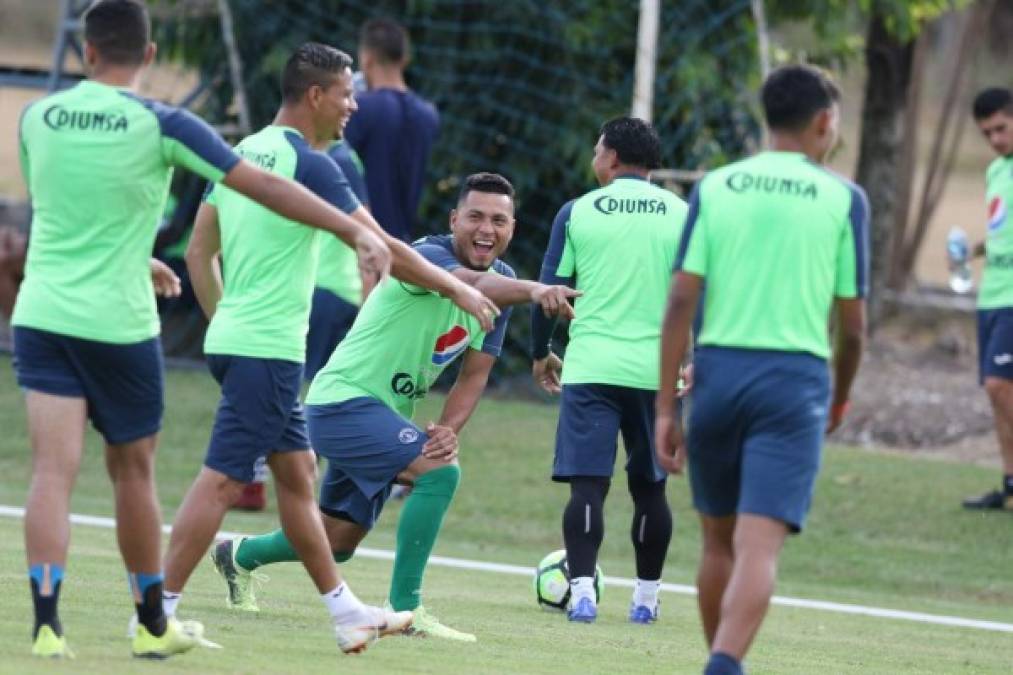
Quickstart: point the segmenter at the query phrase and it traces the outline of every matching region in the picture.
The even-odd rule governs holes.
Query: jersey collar
[[[643,181],[647,182],[647,178],[636,174],[630,173],[624,173],[616,176],[613,180],[626,179],[630,179]]]

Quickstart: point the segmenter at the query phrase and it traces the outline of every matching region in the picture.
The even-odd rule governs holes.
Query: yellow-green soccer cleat
[[[456,630],[442,623],[422,606],[414,609],[414,620],[411,626],[404,630],[405,635],[420,637],[432,637],[471,643],[478,642],[475,635]]]
[[[32,649],[32,654],[36,656],[54,658],[64,658],[71,659],[75,656],[67,644],[65,637],[56,635],[54,630],[48,625],[42,625],[35,639]]]
[[[259,612],[254,589],[254,582],[259,584],[267,581],[267,576],[256,572],[247,571],[236,562],[235,557],[236,552],[245,537],[237,537],[230,540],[222,541],[213,547],[210,557],[217,571],[227,584],[227,606],[231,609],[253,612]]]
[[[188,620],[180,621],[173,617],[167,617],[167,625],[165,633],[161,637],[156,637],[150,634],[144,625],[138,625],[132,644],[132,655],[139,658],[162,659],[191,650],[202,643],[204,627],[200,622]]]

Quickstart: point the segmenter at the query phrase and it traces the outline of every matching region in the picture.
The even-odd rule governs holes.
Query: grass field
[[[450,624],[479,634],[478,645],[402,639],[385,639],[360,658],[341,657],[331,639],[325,611],[298,564],[266,568],[271,579],[262,592],[261,615],[234,615],[224,608],[222,587],[208,564],[198,568],[181,606],[181,615],[202,619],[223,650],[204,650],[158,666],[159,672],[245,673],[258,672],[377,672],[558,673],[561,669],[603,673],[698,672],[706,657],[693,598],[666,593],[661,622],[648,628],[626,624],[627,589],[606,588],[599,624],[571,627],[561,616],[536,609],[527,578],[434,567],[426,574],[427,605]],[[777,594],[1013,623],[1013,520],[1006,514],[967,514],[958,509],[959,498],[995,482],[994,470],[835,447],[828,450],[808,532],[787,544]],[[556,410],[549,406],[489,399],[483,403],[462,439],[464,480],[435,553],[471,559],[529,565],[560,545],[558,521],[566,491],[547,480]],[[748,660],[750,673],[1008,673],[1013,659],[1011,634],[774,606]],[[130,662],[124,633],[131,606],[111,530],[76,526],[61,612],[78,659],[70,664],[39,663],[28,658],[30,610],[19,521],[0,518],[0,672],[137,673],[155,666]],[[168,379],[168,410],[158,464],[160,492],[167,523],[199,465],[217,397],[211,378],[202,372],[170,372]],[[29,470],[22,404],[6,356],[0,359],[0,504],[23,505]],[[677,479],[668,487],[677,519],[665,581],[692,584],[700,539],[684,479]],[[628,530],[630,508],[621,482],[616,483],[607,510],[607,534],[600,563],[609,576],[633,576]],[[111,502],[97,437],[92,434],[72,508],[80,514],[111,515]],[[390,562],[356,558],[345,569],[354,589],[365,601],[382,602],[389,578]],[[274,512],[229,515],[225,528],[252,533],[275,527]],[[391,549],[399,505],[394,503],[364,545]],[[440,402],[437,397],[423,405],[422,415],[435,414]]]

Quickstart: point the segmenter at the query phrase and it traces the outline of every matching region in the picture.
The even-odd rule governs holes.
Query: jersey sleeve
[[[414,250],[431,263],[450,273],[462,266],[451,250],[440,245],[423,240],[413,246]]]
[[[869,237],[870,211],[867,198],[863,190],[858,186],[850,185],[851,197],[847,226],[842,229],[838,245],[835,287],[835,296],[842,298],[866,298],[868,293]]]
[[[360,207],[360,203],[354,194],[344,173],[333,159],[323,153],[312,151],[300,151],[294,178],[308,189],[348,215]]]
[[[675,271],[682,271],[702,276],[706,276],[708,264],[708,250],[704,219],[701,216],[701,188],[703,180],[695,186],[690,198],[689,206],[675,262]]]
[[[30,165],[28,152],[24,132],[24,127],[25,117],[31,105],[23,110],[19,121],[18,130],[18,138],[19,160],[20,167],[25,185],[30,188]]]
[[[472,343],[471,347],[498,358],[501,353],[506,331],[512,311],[512,305],[502,309],[494,324],[493,330],[486,334],[479,344]],[[515,280],[517,275],[512,268],[504,263],[488,273],[499,274]]]
[[[234,151],[207,123],[188,111],[158,104],[153,104],[149,107],[157,117],[162,137],[161,142],[162,154],[166,163],[173,166],[182,166],[210,181],[218,182],[240,161],[240,157]]]
[[[575,200],[571,200],[562,207],[554,219],[539,278],[540,282],[546,284],[564,284],[572,287],[575,282],[575,262],[569,235],[569,225]],[[546,358],[551,348],[551,340],[556,324],[556,317],[546,317],[537,304],[533,304],[530,311],[531,351],[534,359]]]

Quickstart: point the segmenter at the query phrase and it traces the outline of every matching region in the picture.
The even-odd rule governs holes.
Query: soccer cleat
[[[403,631],[405,635],[415,637],[433,637],[469,643],[478,642],[475,635],[459,631],[443,624],[434,616],[421,606],[414,610],[414,620],[411,625]]]
[[[335,623],[334,628],[339,648],[346,654],[361,653],[373,642],[379,638],[404,632],[412,625],[414,614],[410,611],[398,612],[385,608],[366,606],[370,618],[364,623],[343,624]]]
[[[54,630],[48,625],[42,625],[39,630],[32,647],[32,654],[36,656],[52,658],[64,658],[71,659],[75,656],[67,644],[66,640],[64,636],[57,636]]]
[[[568,610],[568,621],[575,622],[591,623],[595,622],[597,615],[597,608],[594,602],[588,597],[582,597]]]
[[[995,490],[978,497],[965,499],[962,503],[964,508],[976,510],[1006,510],[1013,511],[1013,494],[1007,494],[1000,490]]]
[[[185,652],[203,643],[203,625],[196,621],[180,621],[173,617],[167,617],[166,632],[161,636],[153,636],[144,625],[138,625],[132,643],[132,652],[134,657],[153,659],[164,659],[176,654]]]
[[[227,606],[232,609],[253,612],[259,612],[254,590],[254,582],[262,583],[268,580],[267,576],[259,573],[246,570],[235,561],[235,554],[245,537],[238,537],[233,539],[220,542],[211,550],[211,560],[220,576],[225,580],[228,589]]]
[[[232,505],[231,508],[237,510],[256,512],[265,510],[266,506],[266,488],[264,482],[254,482],[245,485],[240,495]]]
[[[658,617],[658,608],[657,604],[653,610],[649,607],[645,605],[638,605],[631,603],[629,615],[629,622],[637,624],[650,624],[655,622]]]

